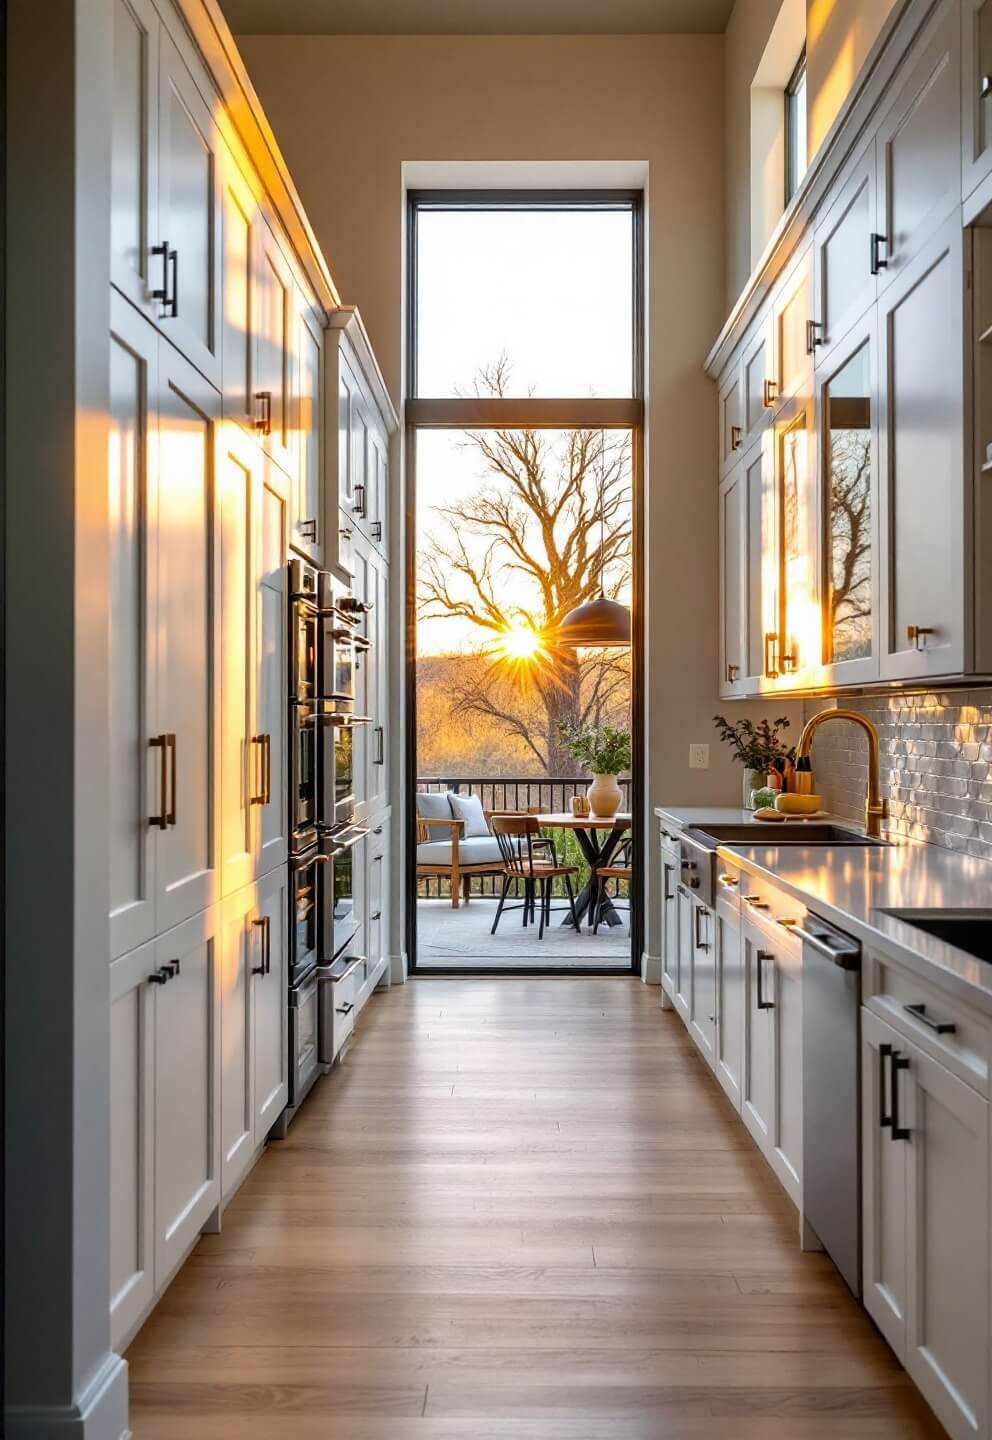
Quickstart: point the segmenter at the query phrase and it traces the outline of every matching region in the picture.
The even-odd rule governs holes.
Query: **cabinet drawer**
[[[770,934],[789,943],[787,932],[791,923],[800,923],[805,915],[804,906],[766,881],[747,873],[741,873],[739,885],[741,915],[746,919],[750,919],[767,928]],[[720,873],[731,873],[730,869],[720,861]]]
[[[364,970],[364,961],[355,961],[345,969],[339,961],[318,973],[319,1006],[319,1061],[324,1064],[332,1064],[353,1032],[357,1003],[357,989],[359,981],[359,969]]]
[[[869,956],[863,970],[863,1001],[868,1007],[960,1078],[983,1094],[989,1094],[989,1062],[992,1037],[992,1027],[968,1006],[952,997],[937,986],[919,978],[899,964],[877,956]],[[941,1033],[927,1023],[950,1025],[955,1029]],[[924,1019],[909,1008],[923,1006]]]

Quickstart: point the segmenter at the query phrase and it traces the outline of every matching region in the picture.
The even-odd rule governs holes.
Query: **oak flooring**
[[[919,1440],[944,1434],[825,1257],[798,1251],[796,1214],[673,1014],[659,1011],[658,992],[629,979],[475,979],[418,980],[372,999],[343,1065],[315,1089],[284,1142],[272,1144],[225,1214],[221,1234],[205,1236],[128,1352],[135,1440],[667,1440]]]

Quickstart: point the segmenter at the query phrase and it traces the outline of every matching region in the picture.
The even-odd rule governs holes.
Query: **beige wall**
[[[713,741],[717,659],[717,517],[715,397],[701,364],[723,320],[722,37],[633,37],[243,37],[243,54],[345,301],[360,305],[391,391],[400,399],[403,247],[402,165],[410,161],[644,161],[648,166],[647,329],[649,374],[647,523],[650,741],[647,786],[648,804],[694,799],[725,803],[739,794],[739,777],[713,745],[711,770],[688,771],[689,742]],[[587,291],[575,297],[595,326],[596,286],[591,274]]]
[[[779,13],[783,0],[737,0],[725,36],[724,98],[726,247],[725,252],[726,308],[728,314],[742,290],[759,255],[751,251],[751,86]],[[898,0],[807,0],[807,71],[810,157],[814,156],[838,113],[885,20]]]

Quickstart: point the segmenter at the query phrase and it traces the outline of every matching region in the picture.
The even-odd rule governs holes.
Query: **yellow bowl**
[[[781,793],[776,797],[775,808],[781,813],[800,816],[814,814],[823,809],[823,796],[810,794],[806,795],[791,793]]]

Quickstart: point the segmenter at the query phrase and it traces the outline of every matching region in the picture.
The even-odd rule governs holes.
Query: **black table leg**
[[[627,827],[620,825],[606,832],[606,838],[600,846],[596,841],[597,831],[578,828],[573,831],[580,849],[590,869],[590,878],[575,898],[575,911],[580,926],[584,916],[589,913],[591,923],[595,918],[592,913],[596,892],[595,872],[598,867],[609,863],[626,834]],[[622,925],[622,920],[608,896],[604,903],[602,919],[611,927]],[[567,914],[561,924],[571,926],[571,917]]]

